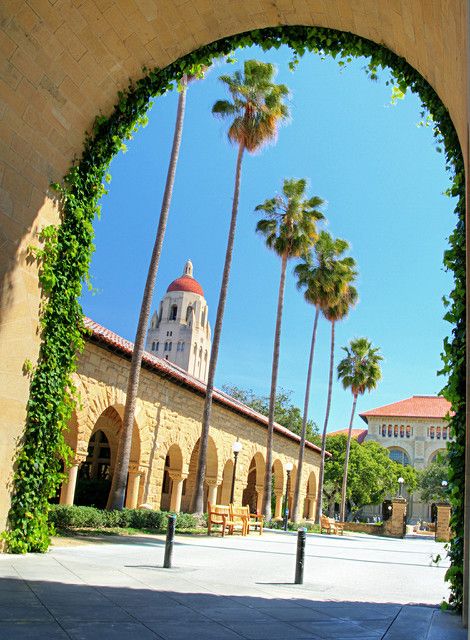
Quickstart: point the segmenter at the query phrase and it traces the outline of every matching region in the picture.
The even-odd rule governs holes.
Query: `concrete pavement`
[[[433,562],[437,555],[445,557],[443,546],[430,540],[396,540],[357,535],[340,537],[308,535],[304,585],[293,585],[296,535],[280,533],[267,533],[263,535],[216,537],[178,536],[175,544],[172,570],[162,569],[164,540],[163,536],[143,536],[127,538],[106,538],[78,543],[62,540],[46,555],[0,556],[0,638],[7,640],[56,640],[63,639],[86,640],[156,639],[165,640],[277,640],[352,640],[464,640],[466,635],[457,616],[441,612],[437,606],[448,593],[443,580],[448,561]]]

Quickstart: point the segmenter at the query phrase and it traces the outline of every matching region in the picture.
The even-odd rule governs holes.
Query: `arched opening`
[[[305,499],[304,502],[303,517],[308,520],[315,520],[316,503],[317,481],[314,471],[313,470],[310,474],[307,482]]]
[[[397,447],[389,448],[389,455],[390,459],[403,465],[406,466],[410,464],[410,458],[408,453],[404,449]]]
[[[217,448],[213,439],[210,436],[208,442],[207,459],[204,488],[204,508],[206,509],[208,500],[212,503],[216,503],[217,494],[218,472],[218,459]],[[199,452],[199,446],[200,440],[198,439],[193,449],[189,463],[188,476],[184,482],[182,491],[181,510],[186,512],[190,511],[194,492]]]
[[[174,444],[170,446],[165,457],[165,461],[163,473],[160,506],[161,510],[179,512],[181,509],[181,501],[184,478],[183,475],[183,458],[181,450],[178,445]]]
[[[122,418],[115,407],[109,406],[100,416],[96,422],[89,439],[86,458],[79,466],[74,499],[74,504],[81,505],[93,506],[103,509],[106,505],[116,461],[119,433],[122,427]],[[130,495],[129,490],[133,492],[132,501],[136,503],[141,492],[140,487],[140,475],[138,468],[140,457],[140,440],[137,425],[134,425],[133,439],[132,441],[126,500],[126,506],[129,506]]]
[[[234,464],[232,459],[228,459],[225,464],[222,476],[222,481],[218,488],[217,493],[217,503],[226,505],[230,502],[232,482],[233,480]]]
[[[252,458],[249,465],[247,475],[246,486],[243,492],[242,499],[242,505],[249,505],[251,513],[260,513],[262,509],[263,492],[263,484],[265,463],[263,455],[258,452]]]

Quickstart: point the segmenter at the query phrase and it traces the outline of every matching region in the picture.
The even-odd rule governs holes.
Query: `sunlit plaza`
[[[239,639],[262,640],[337,640],[344,639],[379,640],[463,640],[466,636],[457,616],[439,611],[439,603],[449,595],[443,579],[448,565],[442,545],[430,539],[410,539],[398,540],[361,535],[333,536],[307,535],[304,584],[294,585],[296,534],[264,532],[263,536],[177,536],[173,552],[172,569],[163,569],[164,536],[142,536],[129,538],[59,539],[46,555],[0,556],[0,637],[10,640],[27,638],[41,640],[90,639],[231,640]]]

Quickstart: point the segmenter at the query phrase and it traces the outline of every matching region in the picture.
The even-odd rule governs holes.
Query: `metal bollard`
[[[166,537],[165,550],[164,561],[163,568],[171,568],[173,547],[174,538],[176,522],[176,516],[177,515],[173,514],[168,517],[167,533]]]
[[[295,580],[295,584],[303,584],[303,580],[305,557],[306,533],[306,528],[298,528],[297,546],[296,559]]]

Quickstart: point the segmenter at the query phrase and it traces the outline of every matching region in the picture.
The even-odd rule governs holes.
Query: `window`
[[[185,351],[184,350],[185,343],[183,341],[181,344],[181,352]]]
[[[400,438],[403,438],[405,434],[405,429],[404,425],[400,425]]]
[[[386,437],[387,433],[387,428],[385,424],[383,424],[381,429],[382,433],[382,437]]]
[[[434,439],[435,437],[435,427],[433,426],[432,425],[429,429],[429,433],[430,439]]]
[[[151,350],[154,351],[155,351],[156,345],[155,341],[154,343],[153,341],[152,344]]]
[[[411,428],[408,424],[408,426],[406,426],[406,438],[410,438],[411,434]]]
[[[398,425],[394,425],[394,437],[397,438],[398,436]]]
[[[392,425],[388,425],[388,437],[392,437]]]
[[[159,349],[159,343],[157,340],[156,345],[155,351],[158,351]]]
[[[390,449],[389,455],[390,459],[403,465],[404,466],[406,466],[410,464],[409,456],[408,455],[404,450],[398,449]]]
[[[186,322],[190,324],[192,313],[193,310],[191,305],[189,305],[187,309],[186,316]]]
[[[176,320],[177,316],[177,305],[172,305],[170,309],[170,311],[169,320],[172,321]]]
[[[172,349],[172,342],[169,342],[168,345],[168,351],[171,351]]]
[[[178,342],[177,345],[177,349],[176,349],[178,353],[180,350],[180,342]]]
[[[164,347],[164,351],[168,351],[168,342],[165,342]]]
[[[439,426],[437,427],[436,428],[436,437],[437,439],[441,439],[441,427]]]
[[[446,440],[447,438],[448,431],[448,427],[444,426],[442,430],[442,436],[443,440]]]

